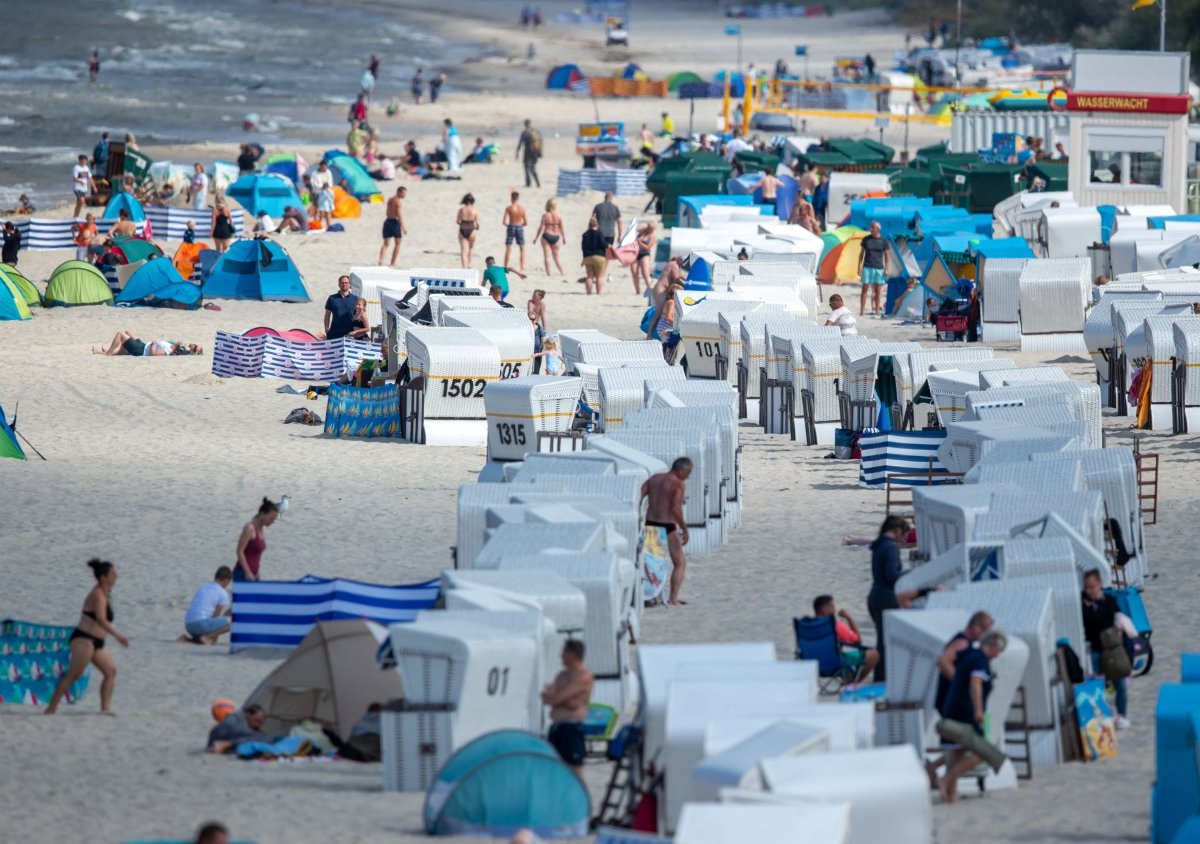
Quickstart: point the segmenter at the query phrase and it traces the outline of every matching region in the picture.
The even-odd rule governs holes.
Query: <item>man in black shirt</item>
[[[324,319],[325,339],[335,339],[347,336],[353,328],[353,322],[354,314],[359,298],[350,292],[351,284],[349,276],[343,275],[338,278],[338,292],[329,296],[326,302]]]
[[[604,277],[607,266],[607,250],[608,242],[601,232],[598,221],[594,215],[589,222],[589,226],[582,236],[582,244],[583,262],[586,274],[585,285],[586,292],[589,296],[594,292],[598,294],[603,293]]]
[[[12,222],[5,222],[3,230],[3,246],[0,252],[0,258],[5,263],[15,266],[18,264],[18,254],[21,244],[21,237],[20,232]]]
[[[862,239],[860,244],[859,269],[861,290],[860,315],[865,315],[868,289],[872,291],[873,313],[877,315],[881,313],[882,292],[886,283],[885,270],[886,241],[880,236],[881,228],[879,222],[871,222],[870,233]]]

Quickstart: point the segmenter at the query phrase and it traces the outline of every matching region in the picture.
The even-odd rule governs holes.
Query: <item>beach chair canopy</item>
[[[147,262],[135,271],[116,298],[117,303],[136,305],[180,306],[193,310],[199,306],[201,295],[200,287],[182,277],[171,262],[162,257]]]
[[[462,747],[446,761],[427,793],[424,808],[425,830],[432,835],[480,835],[498,838],[512,836],[517,830],[526,829],[546,838],[581,838],[587,836],[590,813],[590,797],[582,783],[561,760],[557,752],[539,736],[519,730],[500,730],[483,735]]]
[[[6,278],[21,294],[27,304],[31,306],[42,304],[42,294],[30,280],[14,266],[4,263],[0,263],[0,277]]]
[[[45,303],[47,307],[64,306],[62,307],[89,305],[112,305],[113,295],[108,283],[102,273],[92,265],[81,261],[71,260],[65,262],[55,269],[46,288]]]
[[[4,273],[0,271],[0,321],[10,320],[28,320],[32,316],[27,303],[21,291],[11,279]]]
[[[301,208],[303,203],[293,184],[285,176],[269,173],[262,174],[252,173],[241,176],[226,189],[226,196],[236,200],[249,214],[256,215],[260,212],[265,212],[274,219],[280,219],[287,207]]]
[[[244,703],[262,705],[268,717],[263,730],[270,735],[284,736],[295,725],[306,719],[332,722],[339,735],[348,739],[355,723],[365,715],[372,703],[382,703],[403,697],[403,688],[399,675],[393,671],[380,671],[376,665],[376,652],[388,635],[386,627],[370,621],[354,619],[317,622],[292,653],[261,682]]]
[[[238,240],[219,258],[205,276],[202,293],[207,298],[255,299],[266,301],[306,302],[310,299],[299,271],[285,250],[279,244],[265,240]]]
[[[322,159],[333,169],[336,183],[343,187],[359,201],[379,201],[372,198],[382,196],[380,189],[363,164],[343,151],[337,150],[328,150]]]
[[[0,407],[0,458],[26,459],[22,448],[17,440],[14,429],[7,419],[2,407]]]
[[[127,211],[131,220],[135,222],[143,222],[146,218],[145,212],[139,201],[131,193],[121,192],[113,195],[107,204],[102,215],[101,219],[106,221],[118,219],[120,210]]]
[[[576,64],[567,64],[554,67],[547,76],[546,89],[569,89],[573,83],[582,82],[586,77]]]

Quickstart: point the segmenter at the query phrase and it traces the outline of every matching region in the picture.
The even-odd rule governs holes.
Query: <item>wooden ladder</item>
[[[1137,495],[1144,525],[1157,525],[1157,518],[1159,475],[1159,454],[1142,452],[1140,448],[1141,438],[1135,439],[1134,453],[1137,469]]]
[[[1033,774],[1031,740],[1025,686],[1019,687],[1009,710],[1009,717],[1018,716],[1017,720],[1006,720],[1004,727],[1004,735],[1005,751],[1017,770],[1018,779],[1031,780]],[[1015,755],[1007,752],[1008,745],[1016,745],[1024,749],[1024,755]],[[1015,740],[1010,737],[1010,731],[1016,731],[1019,737]],[[1017,766],[1025,766],[1023,774]]]

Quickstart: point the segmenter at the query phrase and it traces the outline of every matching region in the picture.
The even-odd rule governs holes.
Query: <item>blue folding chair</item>
[[[834,616],[793,618],[796,641],[796,658],[816,661],[818,665],[819,687],[822,694],[836,694],[842,686],[853,681],[858,673],[859,668],[848,663],[837,639]]]

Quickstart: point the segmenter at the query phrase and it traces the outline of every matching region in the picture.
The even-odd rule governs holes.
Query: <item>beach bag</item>
[[[638,249],[636,242],[625,246],[613,247],[608,248],[608,257],[619,262],[621,266],[628,267],[633,265],[637,259]]]
[[[1110,627],[1100,633],[1102,651],[1100,662],[1101,672],[1108,681],[1118,681],[1129,677],[1132,672],[1131,661],[1124,645],[1124,635],[1117,627]]]
[[[1063,639],[1058,642],[1058,650],[1062,657],[1062,661],[1067,678],[1072,684],[1082,683],[1086,677],[1078,656],[1067,640]]]
[[[861,459],[860,438],[863,433],[849,429],[837,428],[835,432],[834,454],[836,458],[845,460],[854,459]]]
[[[656,313],[656,309],[653,305],[647,308],[639,325],[640,330],[648,336],[654,324]]]

